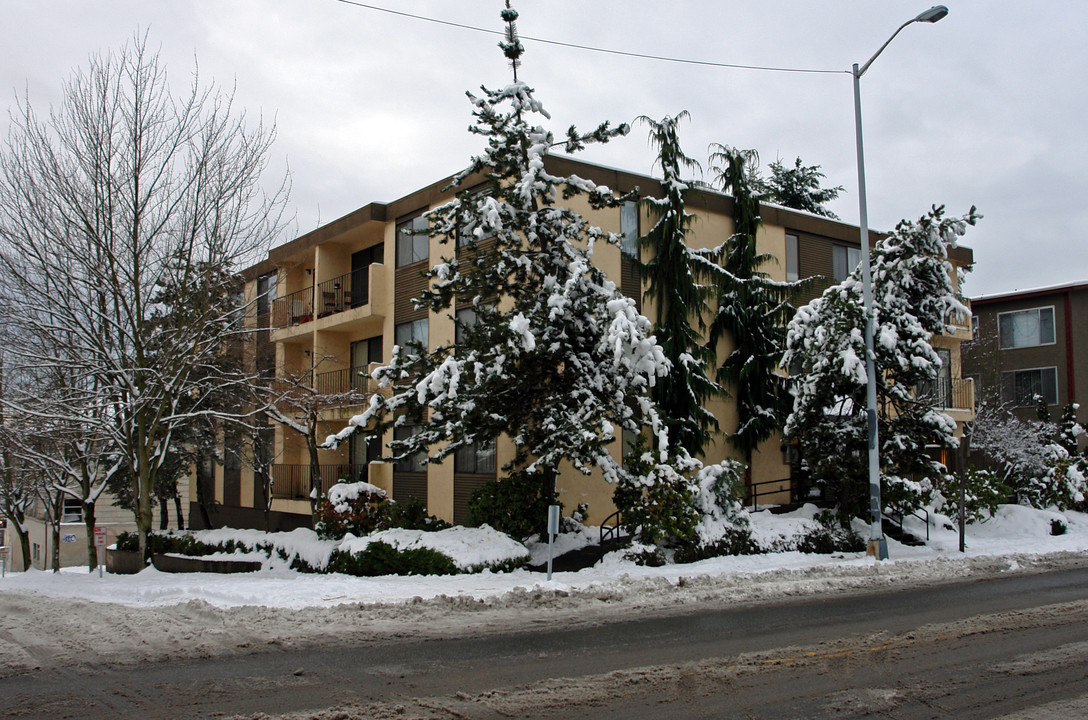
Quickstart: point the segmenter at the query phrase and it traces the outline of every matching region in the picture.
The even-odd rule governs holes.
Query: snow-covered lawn
[[[941,515],[931,516],[930,541],[925,547],[907,547],[889,539],[890,560],[880,564],[861,553],[814,555],[791,552],[717,558],[690,564],[643,568],[614,552],[592,568],[572,573],[555,573],[549,583],[543,574],[526,571],[448,576],[363,578],[337,574],[327,575],[301,574],[273,561],[258,573],[228,575],[163,573],[150,568],[134,576],[100,576],[83,568],[68,568],[58,574],[36,571],[9,573],[0,582],[0,590],[131,606],[169,606],[197,599],[217,607],[262,606],[276,608],[300,608],[354,603],[367,604],[413,603],[434,598],[502,602],[501,598],[529,593],[560,594],[588,592],[656,593],[664,587],[694,582],[726,582],[742,577],[754,584],[761,578],[791,578],[789,594],[805,592],[806,576],[818,585],[831,577],[846,579],[903,577],[933,582],[968,574],[970,567],[993,566],[995,556],[1031,557],[1055,553],[1082,553],[1088,549],[1088,515],[1075,512],[1060,513],[1007,505],[986,523],[968,526],[966,559],[958,552],[958,538],[953,522]],[[816,508],[808,506],[789,514],[754,513],[751,517],[754,535],[764,543],[779,537],[792,538],[811,520]],[[304,558],[321,554],[321,543],[306,530],[275,535],[276,544],[296,548]],[[472,557],[488,557],[494,548],[470,548],[458,533],[452,533],[447,553],[470,566]],[[560,536],[555,546],[558,553],[594,542],[597,528],[588,528],[580,533]],[[251,544],[267,535],[254,531],[217,530],[200,534],[205,541],[213,542],[233,537]],[[547,545],[530,546],[534,564],[547,559]],[[905,528],[924,538],[924,523],[908,517]],[[1060,519],[1068,529],[1063,535],[1051,535],[1051,519]],[[996,563],[1005,569],[1017,563]]]

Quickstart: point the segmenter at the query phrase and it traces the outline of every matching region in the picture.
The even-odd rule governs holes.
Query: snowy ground
[[[968,527],[966,554],[958,553],[958,536],[948,519],[934,515],[927,547],[910,548],[889,540],[891,560],[879,563],[863,554],[809,555],[793,552],[719,558],[686,565],[642,568],[614,553],[592,568],[575,573],[556,573],[549,583],[542,574],[527,571],[434,577],[359,578],[341,575],[309,575],[274,566],[250,575],[170,574],[149,569],[133,576],[100,576],[71,568],[58,574],[36,571],[9,574],[0,581],[0,673],[7,675],[39,667],[79,664],[87,654],[118,663],[252,651],[253,646],[302,644],[318,641],[376,642],[391,638],[442,636],[527,627],[560,619],[569,624],[594,624],[622,614],[688,612],[702,607],[759,603],[816,594],[856,592],[898,586],[936,584],[962,578],[1088,565],[1088,515],[1073,512],[1057,513],[1004,505],[993,520]],[[764,540],[795,535],[810,519],[815,508],[807,507],[786,516],[759,512],[751,517],[756,536]],[[557,551],[585,544],[596,531],[591,528],[581,535],[561,536]],[[1069,530],[1063,535],[1051,536],[1051,519],[1060,518]],[[905,527],[924,537],[925,524],[909,517]],[[535,562],[546,556],[546,546],[532,548]]]

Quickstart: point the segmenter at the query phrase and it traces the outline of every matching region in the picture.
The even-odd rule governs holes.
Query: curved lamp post
[[[937,5],[902,24],[864,65],[853,64],[852,69],[855,115],[858,179],[860,241],[863,288],[863,300],[866,316],[865,331],[867,388],[868,462],[871,531],[867,552],[881,560],[888,558],[887,542],[883,535],[878,434],[876,379],[874,363],[873,316],[873,303],[869,246],[860,95],[860,78],[894,38],[907,26],[917,22],[935,23],[948,14],[947,6]]]

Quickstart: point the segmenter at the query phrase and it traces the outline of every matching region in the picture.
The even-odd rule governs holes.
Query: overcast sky
[[[276,167],[290,169],[293,186],[291,207],[302,233],[373,201],[390,201],[462,168],[481,145],[465,131],[472,118],[465,90],[505,85],[511,76],[493,35],[411,19],[332,0],[6,0],[0,52],[0,89],[8,106],[25,90],[38,111],[60,101],[61,81],[93,52],[117,48],[145,29],[167,63],[172,84],[184,91],[198,59],[201,79],[236,88],[236,103],[277,123]],[[870,226],[890,230],[900,218],[916,218],[936,202],[961,215],[974,203],[985,217],[963,242],[975,250],[976,268],[966,289],[972,296],[1088,279],[1088,134],[1088,1],[947,0],[951,13],[937,24],[913,24],[902,32],[861,79]],[[757,149],[765,165],[777,158],[821,165],[830,183],[847,189],[830,208],[851,224],[858,220],[852,89],[849,73],[809,74],[706,67],[592,52],[527,41],[521,78],[535,88],[559,136],[571,123],[588,130],[606,118],[617,123],[690,111],[681,136],[687,154],[705,163],[710,142]],[[929,7],[929,1],[834,0],[675,2],[636,0],[520,0],[519,31],[525,36],[646,54],[722,63],[842,71],[868,59],[899,25]],[[501,31],[499,0],[371,0],[370,5]],[[650,173],[654,155],[638,124],[627,138],[578,157],[640,173]]]

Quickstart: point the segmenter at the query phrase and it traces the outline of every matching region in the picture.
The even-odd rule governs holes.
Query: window
[[[478,317],[476,308],[469,307],[456,311],[455,341],[459,346],[464,342],[466,333],[476,325]]]
[[[426,453],[421,451],[394,462],[393,467],[394,472],[401,473],[426,473]],[[419,426],[399,426],[394,429],[394,440],[401,441],[408,440],[413,436],[419,434],[420,430]]]
[[[833,245],[833,275],[835,280],[839,282],[845,280],[860,263],[861,257],[860,247],[853,247],[841,245]]]
[[[424,212],[419,215],[401,221],[396,224],[396,267],[402,267],[427,260],[429,255],[429,220]]]
[[[264,316],[269,314],[277,296],[277,273],[272,273],[258,278],[257,291],[257,312],[258,316]]]
[[[624,256],[635,259],[639,257],[638,243],[639,235],[639,219],[638,204],[633,201],[625,201],[621,207],[621,252]]]
[[[456,473],[477,474],[494,474],[496,469],[495,455],[496,451],[496,444],[494,440],[476,442],[462,447],[456,450],[454,456],[454,469]]]
[[[407,351],[412,344],[418,342],[426,351],[428,343],[428,320],[425,318],[396,325],[394,329],[394,343],[402,348],[402,351]]]
[[[79,498],[63,497],[63,506],[61,523],[73,523],[82,522],[83,518],[83,513],[82,502]]]
[[[1000,349],[1007,349],[1051,344],[1055,344],[1054,307],[1046,307],[998,314]]]
[[[786,282],[794,282],[799,280],[799,239],[797,235],[786,234],[785,262]]]
[[[1036,404],[1035,396],[1040,395],[1045,398],[1048,405],[1057,405],[1057,369],[1053,367],[1004,372],[1002,376],[1002,402],[1019,407],[1030,407]]]
[[[979,337],[979,317],[972,315],[971,320],[972,337],[972,341],[977,341]]]

